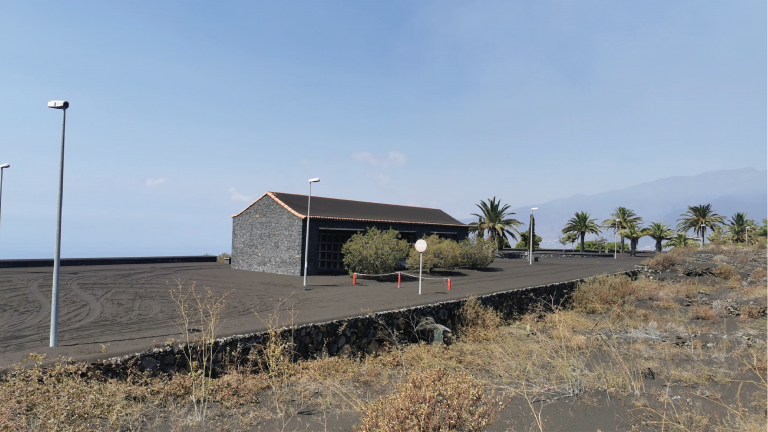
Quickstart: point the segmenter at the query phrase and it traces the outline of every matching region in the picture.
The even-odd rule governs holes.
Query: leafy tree
[[[570,243],[572,246],[572,250],[575,250],[574,245],[574,244],[579,238],[578,234],[574,232],[572,232],[565,234],[561,239],[561,244],[566,245],[564,244]]]
[[[521,222],[510,217],[516,213],[509,211],[509,205],[503,205],[494,198],[485,200],[476,205],[481,211],[482,214],[473,213],[472,216],[478,217],[478,222],[474,222],[469,224],[470,231],[478,234],[482,237],[485,231],[487,231],[490,239],[494,241],[498,249],[503,248],[505,234],[516,240],[519,233],[516,228],[521,225]]]
[[[693,244],[693,240],[684,232],[678,232],[667,242],[663,246],[663,248],[676,247],[685,247]]]
[[[622,206],[616,208],[611,215],[611,219],[607,219],[602,222],[602,225],[606,228],[611,228],[615,233],[620,230],[625,229],[631,224],[642,224],[642,218],[636,215],[634,211]],[[621,248],[620,250],[623,254],[625,250],[625,239],[621,236]]]
[[[631,223],[624,229],[619,232],[620,235],[630,241],[630,256],[636,256],[636,249],[639,239],[649,234],[648,233],[647,229],[640,227],[633,223]]]
[[[522,249],[528,249],[530,244],[529,243],[529,231],[520,231],[520,240],[515,246],[515,248]],[[542,240],[541,236],[535,235],[534,240],[534,249],[540,248],[540,243]]]
[[[401,239],[398,232],[390,229],[386,231],[379,230],[375,227],[371,227],[364,233],[356,233],[342,246],[343,262],[349,273],[381,274],[393,272],[407,256],[411,247],[407,241]]]
[[[601,231],[598,225],[595,223],[596,219],[590,219],[590,215],[585,212],[576,212],[573,218],[569,219],[562,231],[563,234],[574,233],[578,234],[580,238],[580,252],[584,252],[584,241],[586,233],[595,234],[599,234]]]
[[[678,231],[686,232],[692,229],[701,240],[701,246],[703,246],[707,228],[714,229],[724,223],[724,217],[716,214],[709,203],[704,205],[688,206],[688,212],[681,214],[677,227]]]
[[[758,229],[756,233],[757,236],[762,237],[767,237],[768,235],[768,219],[763,219],[763,223]]]
[[[430,273],[434,269],[439,268],[447,270],[452,270],[459,266],[461,261],[461,255],[460,248],[457,242],[451,239],[444,239],[433,233],[432,235],[424,239],[427,243],[428,247],[423,254],[423,269]],[[412,269],[419,269],[419,253],[413,248],[409,248],[410,250],[406,263],[407,268]]]
[[[460,266],[473,269],[482,268],[486,268],[494,261],[497,250],[493,241],[485,239],[481,237],[472,237],[459,242],[460,258]]]
[[[746,237],[747,229],[754,231],[756,226],[755,221],[746,218],[746,213],[740,212],[736,212],[731,218],[728,224],[728,228],[735,242],[741,243],[746,242]]]
[[[647,229],[647,235],[655,240],[655,248],[656,252],[662,252],[662,241],[671,239],[674,234],[673,230],[669,226],[662,222],[652,222],[650,226]]]

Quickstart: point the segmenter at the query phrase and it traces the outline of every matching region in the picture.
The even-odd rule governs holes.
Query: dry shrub
[[[719,318],[717,314],[714,310],[712,306],[706,305],[694,305],[690,307],[689,314],[689,318],[692,320],[708,320],[718,322]]]
[[[443,368],[432,372],[413,376],[392,395],[367,406],[362,415],[362,423],[355,426],[355,430],[363,432],[391,432],[420,431],[424,432],[453,431],[484,431],[494,419],[502,406],[499,400],[490,395],[486,395],[484,387],[468,373],[448,374]]]
[[[740,311],[742,317],[748,318],[750,319],[754,319],[762,317],[766,315],[766,308],[756,305],[746,305],[739,308],[739,313]]]
[[[486,307],[475,297],[469,297],[459,312],[459,331],[462,338],[473,341],[493,340],[498,334],[499,327],[503,324],[503,320],[495,310]]]
[[[758,269],[753,271],[750,276],[753,281],[758,282],[763,281],[761,280],[765,279],[768,274],[765,268],[760,268]]]
[[[674,300],[670,298],[663,298],[652,303],[652,307],[661,309],[670,310],[675,310],[681,308],[680,304]]]
[[[651,258],[648,258],[642,261],[641,264],[648,267],[653,270],[660,271],[664,271],[672,269],[678,265],[682,263],[683,259],[679,254],[673,254],[670,252],[665,253],[661,253]]]
[[[727,264],[720,264],[713,270],[713,274],[718,277],[724,279],[731,279],[739,276],[738,271],[734,267]]]
[[[679,259],[681,262],[689,260],[695,254],[699,247],[688,246],[686,247],[674,247],[669,251],[664,254],[668,255],[674,259]]]
[[[573,294],[573,305],[576,310],[589,314],[603,313],[612,307],[621,306],[634,297],[635,291],[632,282],[628,277],[623,275],[615,276],[601,275],[581,282]]]

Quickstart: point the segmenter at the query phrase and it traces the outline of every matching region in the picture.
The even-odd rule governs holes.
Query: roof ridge
[[[306,218],[306,215],[301,214],[275,196],[275,193],[281,193],[279,192],[273,192],[269,191],[265,194],[268,195],[280,205],[293,214],[303,219]]]
[[[386,205],[393,206],[414,208],[423,209],[438,210],[445,213],[442,209],[430,207],[413,206],[407,205],[397,204],[393,204],[377,202],[347,199],[326,197],[315,195],[311,197],[319,198],[323,198],[333,200],[346,201],[366,203]],[[305,196],[309,196],[307,195],[284,192],[270,192],[272,193],[283,194]]]

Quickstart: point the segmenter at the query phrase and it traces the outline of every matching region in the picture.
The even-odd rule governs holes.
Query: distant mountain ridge
[[[711,204],[716,212],[727,219],[737,212],[745,212],[749,218],[759,222],[768,216],[768,170],[758,170],[751,168],[707,172],[694,176],[673,176],[639,184],[627,188],[590,195],[576,195],[513,209],[517,218],[527,224],[531,206],[540,208],[535,212],[537,233],[543,238],[542,247],[561,247],[557,241],[566,222],[575,212],[586,211],[599,222],[609,218],[614,209],[619,206],[630,208],[643,218],[644,226],[654,222],[664,222],[675,228],[682,213],[686,212],[688,205]],[[644,238],[640,242],[640,247],[652,247],[652,239]],[[602,236],[612,241],[612,231],[604,231]],[[465,224],[475,219],[464,219]]]

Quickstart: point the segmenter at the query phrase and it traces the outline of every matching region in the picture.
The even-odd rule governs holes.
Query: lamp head
[[[5,164],[0,165],[0,169],[9,168],[10,166],[11,165],[7,163],[3,163]]]
[[[314,179],[309,179],[308,182],[310,183],[319,182],[320,180],[320,178],[312,178]]]
[[[64,100],[57,100],[55,101],[51,101],[48,103],[48,107],[51,108],[58,109],[62,109],[66,110],[69,106],[69,102]]]
[[[538,207],[533,207],[535,208],[531,208],[531,211],[536,210],[538,210]]]

